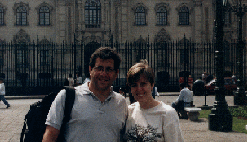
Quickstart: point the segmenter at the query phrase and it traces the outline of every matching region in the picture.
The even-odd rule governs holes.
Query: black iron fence
[[[88,65],[90,56],[95,50],[101,46],[108,46],[116,48],[121,56],[122,61],[118,78],[113,85],[117,87],[124,86],[126,82],[126,75],[129,68],[142,59],[147,59],[150,66],[154,69],[156,76],[156,86],[158,87],[158,91],[179,91],[179,85],[178,81],[182,71],[188,71],[191,76],[194,80],[199,79],[204,71],[214,76],[215,70],[215,51],[213,43],[194,43],[185,38],[179,41],[167,42],[152,43],[148,41],[138,42],[115,43],[111,42],[92,42],[85,44],[81,42],[69,44],[65,43],[58,44],[45,40],[29,43],[22,42],[16,43],[0,43],[0,76],[5,78],[5,83],[7,95],[33,95],[46,94],[52,91],[59,91],[63,86],[64,79],[71,73],[74,77],[78,74],[83,77],[88,73]],[[224,52],[225,56],[225,69],[230,76],[233,73],[237,73],[236,66],[236,48],[237,43],[231,43],[225,42],[225,48]],[[245,76],[246,62],[246,50],[244,50],[244,74]]]

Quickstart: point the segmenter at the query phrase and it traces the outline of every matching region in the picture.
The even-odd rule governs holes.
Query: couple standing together
[[[137,63],[128,70],[127,77],[127,85],[131,88],[131,92],[137,102],[128,106],[124,97],[113,91],[111,86],[117,77],[119,70],[121,60],[119,55],[114,49],[106,47],[101,47],[94,52],[91,57],[89,67],[90,77],[91,81],[83,84],[81,86],[75,87],[75,100],[71,114],[71,117],[67,125],[65,133],[65,138],[67,142],[107,142],[132,141],[137,142],[141,141],[184,142],[179,123],[179,119],[175,110],[170,106],[160,101],[156,101],[152,96],[152,91],[155,81],[155,77],[152,69],[146,63]],[[65,90],[61,90],[58,94],[51,107],[46,122],[47,127],[43,137],[43,142],[48,142],[55,141],[60,133],[60,129],[64,115]]]

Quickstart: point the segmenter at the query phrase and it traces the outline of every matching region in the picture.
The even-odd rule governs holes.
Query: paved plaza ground
[[[0,142],[19,142],[20,134],[23,124],[25,115],[28,111],[31,104],[41,99],[7,99],[11,105],[7,110],[5,105],[0,101]],[[234,132],[224,132],[208,131],[208,121],[205,119],[200,119],[199,121],[195,122],[188,120],[180,119],[180,125],[184,136],[185,142],[247,142],[247,134]],[[161,96],[155,99],[160,100],[170,105],[178,96]],[[205,96],[194,96],[194,106],[199,107],[205,104]],[[215,98],[214,96],[207,96],[206,104],[212,107],[214,102]],[[233,106],[233,96],[226,96],[226,100],[229,106]],[[128,102],[128,98],[127,99]]]

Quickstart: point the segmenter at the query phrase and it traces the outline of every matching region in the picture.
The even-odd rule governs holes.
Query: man
[[[183,111],[184,107],[191,107],[191,106],[193,103],[193,97],[192,92],[188,89],[188,85],[185,85],[185,83],[181,83],[180,86],[180,91],[181,89],[179,97],[177,98],[175,102],[172,102],[172,107],[175,108],[175,109],[178,113],[178,115],[180,111]]]
[[[121,136],[122,132],[124,133],[125,122],[127,117],[127,106],[125,98],[119,94],[115,92],[113,92],[111,86],[116,78],[119,72],[119,68],[121,59],[114,49],[106,47],[101,47],[94,52],[91,57],[89,66],[89,70],[91,81],[83,84],[75,88],[76,93],[74,105],[71,114],[71,118],[67,125],[66,129],[65,136],[66,141],[73,142],[80,142],[78,141],[87,142],[97,141],[104,142],[117,142],[121,140]],[[57,141],[56,140],[59,134],[63,116],[64,110],[65,92],[63,89],[58,95],[54,101],[52,105],[46,121],[47,127],[45,133],[43,137],[43,142]]]

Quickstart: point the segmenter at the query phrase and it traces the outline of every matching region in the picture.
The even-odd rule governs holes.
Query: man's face
[[[91,79],[91,81],[93,88],[94,89],[102,91],[107,91],[105,90],[110,89],[111,86],[117,77],[118,71],[119,73],[118,69],[116,72],[114,69],[114,60],[112,59],[103,59],[97,58],[95,64],[95,65],[92,69],[90,65],[89,68]]]

